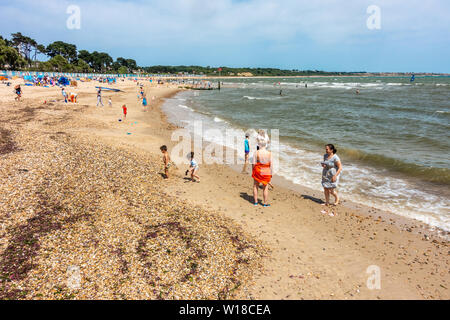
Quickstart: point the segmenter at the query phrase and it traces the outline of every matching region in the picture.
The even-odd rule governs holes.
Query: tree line
[[[143,68],[146,73],[154,74],[158,73],[179,74],[185,73],[212,76],[236,76],[240,75],[251,74],[254,76],[297,76],[320,75],[327,75],[332,76],[345,75],[350,74],[345,72],[328,72],[317,70],[301,70],[295,69],[289,70],[274,68],[252,68],[250,67],[234,68],[224,66],[220,67],[214,67],[206,66],[208,67],[196,66],[152,66]]]
[[[94,51],[90,52],[86,50],[78,50],[76,45],[58,41],[52,43],[46,46],[38,43],[33,39],[18,32],[11,34],[11,39],[5,39],[0,35],[0,69],[5,69],[27,71],[58,72],[95,73],[115,73],[124,74],[133,73],[164,74],[193,74],[211,76],[232,76],[243,75],[264,76],[297,76],[320,75],[328,75],[332,76],[357,73],[331,72],[327,72],[316,70],[286,70],[274,68],[234,68],[223,66],[224,67],[180,66],[161,66],[139,67],[135,60],[120,57],[115,60],[107,53]],[[38,55],[43,55],[49,58],[47,61],[38,61]]]
[[[26,71],[61,72],[100,73],[119,73],[123,74],[136,72],[139,69],[135,60],[120,57],[115,60],[107,53],[103,52],[80,50],[78,51],[76,45],[58,41],[52,43],[46,46],[39,44],[33,39],[18,32],[11,34],[11,39],[6,39],[0,36],[0,69],[6,69]],[[38,61],[38,55],[43,55],[49,58],[47,61]]]

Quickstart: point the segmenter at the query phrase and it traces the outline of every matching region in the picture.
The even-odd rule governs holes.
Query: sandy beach
[[[422,223],[345,201],[335,209],[335,217],[322,214],[321,193],[290,184],[279,177],[274,178],[275,190],[270,192],[271,208],[252,207],[252,178],[226,165],[201,165],[201,183],[193,183],[185,178],[183,164],[173,169],[169,180],[162,178],[162,157],[159,147],[164,144],[171,149],[175,144],[170,138],[175,126],[168,123],[160,108],[165,99],[176,94],[180,89],[174,86],[144,84],[150,107],[145,112],[137,98],[138,88],[135,82],[126,80],[115,85],[122,93],[103,93],[104,107],[96,107],[96,82],[79,83],[79,88],[66,90],[78,92],[78,104],[64,104],[59,88],[23,87],[23,102],[14,102],[13,88],[0,84],[0,259],[0,299],[445,299],[450,299],[449,242]],[[379,288],[366,285],[374,268],[380,271]],[[129,108],[126,121],[120,123],[123,103]],[[112,97],[113,107],[108,107],[108,97]]]

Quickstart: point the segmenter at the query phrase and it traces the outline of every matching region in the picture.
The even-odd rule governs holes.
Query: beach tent
[[[28,75],[26,76],[24,76],[24,80],[27,81],[33,82],[34,80],[32,76]]]
[[[60,77],[58,81],[59,84],[62,85],[66,86],[70,85],[70,82],[66,77],[62,76],[64,77]]]

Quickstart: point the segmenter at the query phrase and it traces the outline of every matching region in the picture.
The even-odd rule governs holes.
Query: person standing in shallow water
[[[340,201],[336,188],[337,188],[339,181],[340,174],[342,170],[342,166],[340,158],[337,155],[337,150],[333,144],[327,144],[326,147],[326,154],[324,155],[324,159],[321,163],[323,168],[322,177],[322,185],[324,189],[325,199],[324,205],[328,206],[329,204],[330,193],[335,199],[334,205],[338,205]]]
[[[250,148],[249,139],[249,134],[246,134],[245,139],[244,145],[245,149],[245,160],[244,166],[242,172],[243,173],[247,173],[247,165],[249,161]]]

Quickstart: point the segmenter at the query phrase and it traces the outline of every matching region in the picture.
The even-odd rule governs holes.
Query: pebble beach
[[[79,128],[105,129],[105,126],[79,117],[89,107],[84,105],[67,105],[57,102],[42,104],[25,102],[7,106],[14,108],[14,112],[4,112],[8,107],[2,105],[0,163],[2,182],[0,189],[0,274],[0,299],[227,299],[238,296],[238,292],[259,265],[266,250],[261,244],[219,213],[186,204],[165,192],[160,185],[160,159],[153,155],[134,152],[103,143],[92,137],[72,133]],[[70,283],[74,270],[80,273],[78,283]]]

